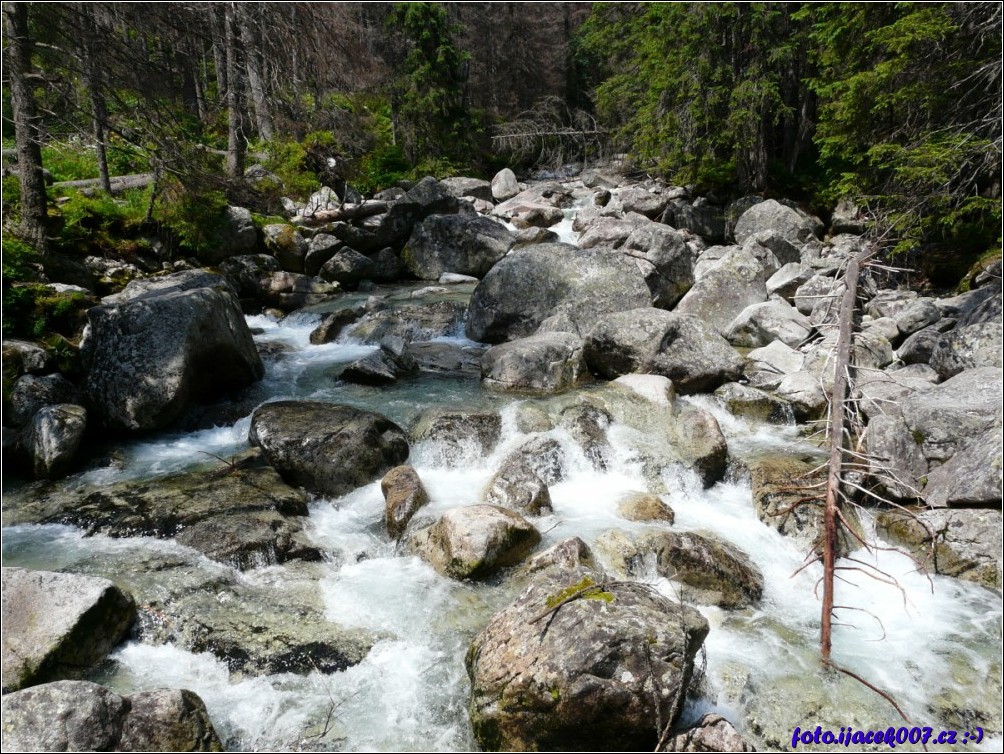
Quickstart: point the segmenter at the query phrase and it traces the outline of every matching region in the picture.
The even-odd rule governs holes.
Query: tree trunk
[[[238,46],[235,24],[236,3],[227,3],[225,7],[225,38],[227,86],[226,93],[226,104],[228,112],[228,140],[226,170],[228,177],[235,181],[243,178],[245,152],[246,146],[241,107],[241,79],[239,71]]]
[[[3,6],[4,23],[7,40],[6,70],[10,83],[10,95],[16,133],[16,142],[21,189],[20,205],[21,217],[21,229],[26,241],[32,244],[41,255],[47,252],[46,222],[47,218],[47,200],[42,168],[40,145],[40,136],[32,87],[28,80],[31,74],[31,41],[28,34],[27,4],[20,2],[5,2]]]
[[[95,22],[89,15],[83,4],[79,4],[79,11],[82,19],[81,32],[82,37],[80,46],[83,78],[90,99],[93,134],[94,134],[100,186],[106,192],[111,193],[110,172],[108,167],[106,139],[107,111],[104,95],[102,70],[97,61],[98,53],[96,49],[97,41],[97,30]]]
[[[250,4],[243,3],[238,6],[238,22],[245,59],[249,86],[255,112],[257,129],[260,137],[266,141],[271,141],[274,137],[274,127],[266,96],[261,70],[258,41],[259,31],[255,26],[256,20],[253,16]]]

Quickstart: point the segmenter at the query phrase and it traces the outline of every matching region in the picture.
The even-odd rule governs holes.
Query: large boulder
[[[260,299],[262,292],[262,280],[267,274],[280,271],[279,261],[275,257],[265,254],[251,254],[231,257],[223,261],[219,267],[223,276],[237,292],[241,299]]]
[[[34,416],[21,441],[21,448],[33,477],[39,479],[57,478],[65,475],[69,470],[83,439],[87,421],[87,413],[84,407],[72,404],[57,404],[42,408]]]
[[[583,340],[578,336],[568,332],[543,333],[497,345],[488,350],[481,359],[482,383],[490,389],[512,392],[555,393],[570,389],[589,377],[583,354]]]
[[[376,267],[373,261],[368,257],[350,248],[341,248],[334,253],[330,259],[321,266],[318,277],[328,282],[336,282],[342,287],[348,290],[354,290],[362,280],[375,278]]]
[[[569,189],[557,183],[544,183],[534,185],[496,206],[491,214],[507,220],[515,216],[539,207],[564,208],[572,205],[573,198]]]
[[[308,242],[297,230],[295,226],[288,224],[270,224],[262,228],[265,249],[278,260],[282,269],[290,272],[301,273],[305,271],[305,259],[308,249]]]
[[[339,285],[335,282],[328,282],[318,278],[294,272],[283,271],[265,272],[259,279],[260,295],[264,303],[289,312],[306,306],[323,303],[340,290]]]
[[[204,703],[199,696],[189,690],[163,689],[142,692],[123,697],[102,686],[87,681],[59,681],[3,696],[3,747],[5,751],[222,751],[222,744],[210,720]]]
[[[483,342],[498,343],[531,335],[550,317],[556,326],[549,328],[584,334],[603,314],[647,306],[650,302],[650,294],[644,278],[632,261],[616,251],[586,251],[562,244],[542,244],[516,250],[497,263],[476,288],[470,300],[466,329],[468,337]]]
[[[744,212],[737,222],[734,231],[736,242],[742,244],[755,233],[770,231],[793,244],[801,245],[815,239],[815,230],[812,222],[797,211],[774,200],[768,200],[754,205]]]
[[[410,453],[406,435],[400,427],[381,415],[346,406],[306,401],[281,401],[261,406],[252,417],[249,440],[263,450],[268,461],[289,483],[302,486],[311,492],[332,496],[342,495],[379,477],[387,470],[404,462]]]
[[[492,412],[434,409],[426,409],[415,421],[411,429],[411,438],[423,444],[423,455],[439,465],[456,466],[477,462],[493,453],[501,437],[501,418],[498,413]]]
[[[690,728],[669,738],[658,751],[665,752],[755,752],[755,748],[745,739],[726,718],[716,713],[706,713]]]
[[[992,367],[1000,368],[1004,365],[1004,327],[999,321],[974,324],[956,328],[942,338],[933,350],[930,359],[930,364],[945,381],[965,370]]]
[[[89,333],[81,349],[87,369],[86,390],[100,422],[111,429],[137,431],[166,428],[193,403],[245,387],[263,376],[263,365],[235,297],[208,287],[134,299],[122,304],[97,306],[88,311]]]
[[[440,185],[448,192],[457,198],[470,197],[489,202],[493,201],[492,183],[486,180],[467,177],[450,177],[439,180]]]
[[[720,243],[725,240],[726,232],[725,208],[698,200],[693,203],[680,199],[670,201],[664,216],[664,221],[675,228],[688,230],[700,236],[710,243]]]
[[[602,577],[582,567],[571,570],[544,570],[515,602],[494,617],[468,648],[466,664],[472,687],[469,710],[475,738],[483,750],[653,750],[659,738],[659,725],[669,726],[680,712],[693,671],[694,659],[709,630],[706,620],[692,608],[668,600],[646,585],[630,583],[603,584]]]
[[[251,211],[246,208],[233,206],[227,206],[224,215],[224,219],[216,233],[215,243],[205,246],[199,250],[199,261],[204,264],[209,265],[217,264],[224,259],[237,255],[246,254],[253,251],[257,244],[257,232],[254,225]]]
[[[378,344],[389,337],[399,337],[407,342],[418,341],[425,341],[444,336],[454,336],[461,332],[464,314],[464,306],[453,302],[443,301],[438,303],[403,306],[369,313],[347,329],[347,336],[366,344]]]
[[[932,572],[952,576],[998,590],[1002,588],[1002,515],[1000,511],[980,510],[909,510],[894,509],[880,512],[876,518],[876,532],[891,544],[905,548],[923,567]]]
[[[4,426],[22,428],[29,424],[37,413],[46,406],[61,404],[79,404],[83,402],[83,394],[79,389],[60,374],[37,376],[33,374],[25,374],[15,380],[9,392],[5,389],[4,402]]]
[[[659,192],[650,191],[640,186],[627,186],[613,192],[612,204],[623,209],[625,213],[634,212],[654,220],[658,219],[665,211],[670,199],[669,195]]]
[[[585,358],[592,372],[609,379],[632,373],[658,374],[670,378],[680,393],[710,392],[725,382],[735,381],[740,374],[742,359],[720,335],[698,318],[649,308],[609,314],[599,320],[586,339]]]
[[[734,319],[748,306],[766,301],[767,297],[765,269],[755,257],[743,249],[733,248],[700,277],[674,308],[675,313],[694,315],[713,327],[720,333],[725,333]]]
[[[484,503],[536,516],[550,510],[551,506],[549,490],[545,481],[537,472],[532,461],[522,454],[513,454],[503,462],[498,472],[492,477],[484,491],[482,498]]]
[[[694,255],[683,233],[657,223],[648,223],[634,229],[620,248],[621,252],[635,260],[644,276],[651,293],[652,306],[671,310],[694,284]]]
[[[734,347],[759,348],[778,340],[795,349],[808,339],[813,330],[813,326],[806,317],[782,299],[778,299],[750,305],[741,311],[726,329],[725,337]]]
[[[50,681],[77,675],[104,659],[114,646],[124,639],[136,615],[134,599],[108,580],[85,576],[3,567],[2,572],[2,641],[3,693]]]
[[[202,269],[193,269],[162,275],[154,275],[133,280],[119,292],[102,298],[102,304],[117,304],[141,297],[202,288],[216,288],[234,293],[235,291],[225,276]]]
[[[399,379],[418,372],[418,365],[407,351],[405,342],[400,337],[390,337],[382,340],[377,351],[349,364],[340,374],[340,379],[353,383],[377,386],[391,384]]]
[[[520,189],[515,175],[511,169],[507,168],[502,168],[493,178],[491,182],[491,194],[495,201],[503,202],[512,198],[518,194]]]
[[[471,505],[448,510],[432,525],[413,534],[408,541],[409,549],[430,563],[439,573],[458,580],[487,578],[502,568],[520,563],[540,542],[540,535],[536,528],[516,512],[493,505]]]
[[[499,223],[481,216],[457,215],[432,215],[417,225],[402,253],[402,258],[409,271],[416,277],[426,280],[438,280],[443,273],[451,272],[482,278],[509,250],[516,241],[509,230]]]

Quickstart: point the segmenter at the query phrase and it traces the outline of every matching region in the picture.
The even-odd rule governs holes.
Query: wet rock
[[[930,364],[945,381],[965,370],[1004,366],[1004,327],[999,320],[995,322],[990,322],[957,327],[941,339],[932,351]]]
[[[580,567],[595,569],[596,565],[591,551],[586,543],[578,537],[573,537],[562,541],[545,550],[530,557],[524,564],[520,570],[522,574],[531,574],[551,569],[564,572]]]
[[[635,492],[627,495],[618,502],[617,511],[618,515],[630,521],[656,521],[671,524],[675,521],[675,514],[672,508],[659,497],[649,493]]]
[[[193,290],[143,297],[121,304],[94,307],[88,311],[89,334],[81,348],[87,370],[86,391],[100,423],[114,430],[142,431],[167,427],[191,405],[246,386],[262,377],[264,369],[245,320],[234,297],[207,287]]]
[[[797,347],[807,340],[814,328],[807,318],[783,300],[774,300],[748,306],[739,313],[726,329],[725,337],[734,347],[759,348],[778,340],[793,348]]]
[[[787,402],[794,408],[795,417],[798,422],[804,422],[821,417],[825,412],[828,405],[822,378],[819,374],[806,370],[799,370],[782,378],[776,389],[776,395]]]
[[[712,390],[722,383],[735,380],[739,376],[742,360],[721,336],[697,318],[650,308],[628,311],[602,316],[586,338],[584,356],[592,372],[608,379],[631,373],[657,374],[670,378],[679,392],[685,394]]]
[[[511,169],[507,168],[502,168],[493,178],[490,185],[492,197],[497,201],[503,202],[515,196],[519,193],[519,186],[515,175]]]
[[[728,720],[716,713],[707,713],[700,718],[694,726],[668,739],[658,751],[663,752],[755,752],[755,748],[740,734]]]
[[[423,506],[429,502],[429,497],[415,469],[407,465],[392,468],[381,480],[381,488],[386,504],[386,524],[389,536],[395,540],[400,538],[414,514]]]
[[[113,751],[120,738],[123,722],[128,713],[129,704],[125,699],[106,688],[84,681],[61,681],[3,696],[2,704],[4,721],[3,748],[8,751]]]
[[[694,658],[708,632],[707,622],[691,608],[671,602],[640,583],[598,587],[587,592],[596,573],[580,568],[564,573],[542,572],[514,603],[496,615],[471,644],[466,663],[472,686],[470,713],[475,738],[483,750],[547,750],[552,749],[651,750],[659,737],[652,720],[672,721],[679,714],[693,670]],[[569,599],[581,591],[582,598]]]
[[[402,258],[409,271],[416,277],[426,280],[436,280],[444,273],[449,272],[482,277],[507,253],[514,243],[512,235],[503,225],[485,217],[460,215],[432,215],[417,225],[402,253]]]
[[[558,207],[544,206],[530,206],[525,209],[516,212],[511,216],[510,221],[517,229],[522,229],[534,227],[541,228],[548,228],[564,220],[564,211]]]
[[[775,424],[794,424],[794,410],[788,402],[762,390],[738,383],[728,383],[716,389],[714,394],[726,407],[732,414]]]
[[[511,252],[491,269],[475,290],[469,304],[466,329],[468,337],[482,342],[497,343],[531,335],[550,317],[561,316],[567,332],[585,333],[603,314],[648,306],[651,297],[643,277],[631,260],[616,252],[586,251],[560,243],[527,247]]]
[[[291,484],[302,486],[311,492],[331,496],[342,495],[377,478],[390,468],[401,464],[408,457],[409,449],[405,433],[395,424],[381,415],[345,406],[307,401],[283,401],[267,404],[258,409],[252,417],[249,441],[263,449],[267,461]]]
[[[34,416],[45,406],[60,404],[79,404],[83,402],[82,391],[60,374],[40,376],[25,374],[15,381],[8,395],[5,390],[4,425],[19,429],[30,424]]]
[[[129,712],[122,725],[122,732],[117,751],[222,751],[223,747],[211,722],[204,703],[200,697],[192,691],[180,689],[160,689],[136,693],[128,696]]]
[[[538,516],[551,511],[551,499],[547,485],[536,472],[527,458],[519,454],[513,454],[504,461],[500,468],[487,484],[482,497],[484,503],[516,511],[523,514]]]
[[[312,305],[324,303],[341,290],[338,284],[294,272],[281,271],[264,274],[260,279],[260,295],[264,302],[286,312]]]
[[[284,484],[275,472],[253,455],[241,460],[227,462],[214,472],[196,472],[154,478],[149,480],[67,490],[52,485],[4,496],[4,523],[64,523],[81,527],[88,534],[98,533],[120,537],[137,536],[170,537],[216,560],[243,569],[284,562],[296,558],[319,559],[319,551],[306,540],[301,517],[307,516],[306,495]]]
[[[596,470],[606,471],[610,466],[613,451],[607,438],[607,431],[611,422],[611,415],[604,409],[585,401],[580,403],[566,407],[561,410],[559,420],[562,427],[566,429],[573,440],[582,450],[586,458]]]
[[[487,578],[503,567],[515,565],[524,559],[540,541],[540,533],[519,514],[507,509],[491,505],[472,505],[448,510],[434,525],[414,533],[408,540],[409,549],[431,564],[439,573],[458,580]]]
[[[82,441],[87,424],[87,413],[84,407],[72,404],[58,404],[41,408],[34,416],[22,439],[21,446],[33,477],[37,479],[52,479],[64,476],[68,473]]]
[[[423,442],[425,452],[447,465],[457,465],[474,461],[491,455],[498,443],[501,435],[501,418],[496,412],[464,411],[452,411],[440,409],[427,409],[420,414],[411,428],[410,434],[414,442]]]
[[[110,581],[92,577],[4,567],[2,571],[2,639],[3,693],[62,678],[76,676],[104,659],[113,648],[124,639],[136,615],[134,599]]]
[[[481,378],[481,363],[486,349],[482,346],[439,342],[408,343],[407,353],[416,363],[420,371],[436,374],[447,374],[468,377]]]
[[[637,394],[641,397],[659,406],[666,408],[672,408],[675,404],[676,394],[675,387],[670,379],[659,375],[637,374],[627,374],[613,380],[613,384],[627,389]]]
[[[734,248],[696,280],[693,286],[675,307],[674,313],[694,315],[721,333],[726,332],[732,321],[749,305],[764,302],[767,298],[765,269],[756,258],[744,250]]]
[[[390,384],[404,377],[417,373],[418,367],[414,360],[406,350],[405,342],[397,336],[383,339],[377,351],[348,365],[340,374],[340,379],[353,383],[378,386]]]
[[[823,499],[816,486],[825,482],[826,472],[821,458],[801,458],[779,454],[763,456],[749,460],[747,464],[751,477],[753,501],[757,516],[765,524],[783,535],[793,538],[802,546],[821,553],[823,528]],[[840,554],[846,554],[859,546],[852,536],[842,531],[837,541]],[[845,508],[845,516],[861,534],[860,525],[852,511]]]
[[[674,420],[668,429],[672,443],[681,460],[698,474],[705,488],[709,487],[723,478],[727,467],[728,451],[726,439],[713,415],[701,409],[688,405],[681,405],[673,412]]]
[[[391,336],[397,336],[408,342],[429,340],[439,337],[457,335],[461,329],[464,315],[464,306],[449,302],[406,306],[374,312],[366,315],[348,330],[347,335],[366,344],[377,344],[384,339]]]
[[[876,532],[891,544],[904,547],[923,567],[932,572],[971,581],[991,589],[1000,589],[1002,585],[1002,515],[1000,511],[982,510],[929,510],[919,509],[912,511],[895,509],[881,512],[876,518]]]
[[[440,275],[437,281],[440,285],[462,285],[470,283],[476,284],[478,282],[478,278],[468,275],[464,275],[456,273],[446,272]]]
[[[553,393],[565,391],[588,379],[588,372],[583,355],[583,341],[577,334],[559,333],[543,333],[497,345],[489,349],[484,355],[481,363],[482,383],[490,389],[510,392]]]
[[[335,341],[345,328],[357,322],[364,314],[365,310],[360,307],[354,307],[340,309],[325,316],[320,323],[310,334],[310,344],[318,345]]]

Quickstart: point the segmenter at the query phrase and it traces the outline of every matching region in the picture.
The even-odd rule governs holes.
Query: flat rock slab
[[[124,638],[136,615],[134,599],[108,580],[94,577],[4,567],[2,571],[2,661],[4,693],[47,681],[74,675],[99,662]]]
[[[170,537],[216,560],[243,569],[284,562],[296,558],[319,560],[320,554],[303,533],[303,517],[308,514],[306,494],[285,484],[275,471],[255,456],[224,464],[214,471],[185,473],[136,482],[131,481],[97,487],[63,489],[55,485],[36,485],[3,497],[3,518],[5,526],[21,523],[62,523],[80,527],[89,535]]]

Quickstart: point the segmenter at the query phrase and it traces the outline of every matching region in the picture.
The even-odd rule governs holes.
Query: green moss
[[[912,436],[914,441],[917,445],[921,445],[925,442],[925,437],[923,433],[919,430],[912,430]]]
[[[609,603],[615,599],[613,594],[600,588],[592,578],[586,576],[576,583],[547,598],[546,602],[547,608],[554,608],[567,601],[574,598],[604,601]]]

